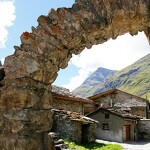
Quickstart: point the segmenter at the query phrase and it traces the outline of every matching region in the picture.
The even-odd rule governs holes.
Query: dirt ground
[[[129,142],[124,143],[114,142],[107,141],[101,140],[95,140],[100,143],[104,143],[108,144],[109,143],[114,144],[118,144],[123,146],[124,150],[150,150],[150,141],[143,141]]]

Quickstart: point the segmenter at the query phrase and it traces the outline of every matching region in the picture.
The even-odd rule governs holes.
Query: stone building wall
[[[52,131],[57,133],[61,138],[66,139],[77,142],[90,142],[95,141],[95,134],[94,132],[98,122],[97,121],[92,119],[88,117],[86,117],[80,114],[81,113],[67,111],[65,110],[52,109],[53,113],[54,111],[53,118],[54,122],[53,123]]]
[[[88,103],[83,105],[84,109],[84,115],[86,115],[91,112],[95,110],[97,107],[96,108],[95,103]]]
[[[83,106],[81,102],[73,101],[59,99],[55,99],[54,97],[52,104],[52,107],[56,109],[63,109],[68,111],[79,112],[81,114],[83,114]]]
[[[138,121],[138,125],[139,139],[146,139],[150,140],[150,119],[142,119]]]
[[[126,126],[130,125],[130,140],[134,140],[137,139],[137,135],[134,134],[135,128],[136,130],[135,122],[131,120],[127,120],[123,118],[118,116],[111,113],[109,113],[109,119],[106,119],[104,114],[108,112],[98,111],[97,112],[90,115],[87,117],[91,117],[91,118],[96,120],[100,122],[99,123],[95,131],[96,137],[96,138],[105,140],[121,142],[126,141],[125,125]],[[103,128],[103,124],[108,124],[109,128],[108,130],[104,130]]]
[[[55,113],[53,117],[53,121],[54,119],[53,124],[52,131],[57,133],[58,134],[60,138],[66,139],[77,142],[81,142],[82,138],[82,122],[74,121],[70,121],[72,120],[67,119],[59,114]]]
[[[147,103],[144,101],[131,95],[117,90],[117,93],[114,93],[106,95],[102,97],[100,97],[97,99],[93,101],[100,106],[108,108],[106,107],[120,107],[124,109],[127,108],[132,108],[128,110],[130,112],[136,115],[139,115],[145,118],[147,118]]]

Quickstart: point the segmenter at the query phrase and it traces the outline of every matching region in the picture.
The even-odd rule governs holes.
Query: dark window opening
[[[109,130],[109,124],[107,123],[103,123],[102,125],[102,129],[105,130]]]
[[[130,110],[124,110],[125,112],[130,113]]]
[[[97,103],[94,105],[97,107],[99,107],[99,104]]]
[[[105,119],[109,119],[109,114],[106,113],[105,115]]]

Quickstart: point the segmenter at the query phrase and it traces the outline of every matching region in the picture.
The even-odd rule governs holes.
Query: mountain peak
[[[91,74],[82,84],[82,85],[75,89],[73,92],[74,93],[83,97],[87,94],[86,93],[90,91],[90,88],[95,86],[105,81],[105,79],[112,75],[117,71],[108,69],[105,68],[99,67],[96,71]],[[83,91],[85,92],[80,92]]]
[[[104,68],[100,67],[85,80],[82,85],[73,91],[76,94],[81,95],[85,97],[91,96],[105,91],[114,88],[116,88],[124,91],[141,97],[146,98],[150,100],[150,78],[149,74],[150,70],[150,54],[148,54],[131,65],[117,72],[115,70],[111,70]]]

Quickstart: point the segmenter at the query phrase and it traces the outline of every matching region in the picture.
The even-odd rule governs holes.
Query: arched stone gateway
[[[51,101],[51,83],[56,79],[59,69],[67,67],[68,62],[72,56],[72,54],[79,54],[85,47],[90,48],[96,44],[102,44],[111,38],[115,39],[117,36],[122,35],[128,32],[132,35],[136,35],[138,31],[149,30],[150,24],[150,0],[77,0],[71,8],[60,8],[56,10],[51,10],[48,16],[41,16],[37,19],[39,24],[36,28],[32,27],[32,33],[24,32],[21,36],[21,46],[15,46],[15,53],[12,55],[7,57],[4,64],[4,68],[6,76],[2,82],[1,80],[0,97],[0,149],[5,150],[9,150],[13,149],[18,150],[48,150],[47,138],[47,134],[50,129],[52,124]]]

